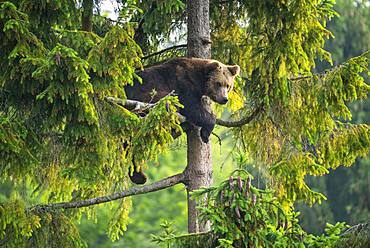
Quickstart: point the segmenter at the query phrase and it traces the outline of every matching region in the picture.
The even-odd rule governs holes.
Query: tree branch
[[[293,81],[296,81],[304,79],[309,79],[313,77],[314,76],[300,76],[296,77],[292,77],[287,80]],[[241,77],[242,79],[248,82],[251,82],[251,79],[247,77]],[[316,75],[321,75],[319,74],[313,74]]]
[[[180,183],[184,183],[185,179],[184,173],[180,173],[153,183],[148,185],[142,186],[133,187],[128,189],[111,195],[98,197],[79,201],[71,202],[67,202],[53,203],[41,205],[36,205],[30,209],[34,211],[43,210],[47,210],[79,208],[95,205],[112,201],[130,196],[138,195],[161,190],[166,188],[171,187]]]
[[[138,101],[126,99],[125,101],[119,98],[109,97],[105,97],[105,101],[106,100],[111,103],[114,103],[126,108],[130,111],[136,113],[140,112],[144,112],[155,105],[156,104],[150,103],[146,103]],[[234,121],[227,121],[220,119],[216,119],[216,124],[221,126],[228,127],[241,127],[251,122],[262,110],[261,106],[255,110],[251,115],[240,120]],[[186,121],[186,117],[180,114],[178,114],[181,123],[182,123]]]
[[[54,209],[65,209],[78,208],[90,206],[108,202],[124,198],[129,196],[138,195],[161,190],[182,183],[186,184],[186,177],[184,172],[179,174],[178,174],[144,186],[133,187],[128,189],[111,195],[98,197],[79,201],[71,202],[66,202],[54,203],[39,205],[29,208],[34,211]],[[140,101],[129,100],[123,101],[122,99],[111,97],[105,97],[106,100],[112,103],[118,104],[124,107],[129,107],[134,109],[138,109],[149,108],[156,104],[138,102]],[[240,127],[250,122],[261,112],[262,108],[257,108],[251,115],[238,121],[225,121],[218,119],[216,121],[217,124],[222,126],[229,127]],[[185,117],[179,114],[182,122],[186,121]]]
[[[294,77],[288,79],[291,81],[295,81],[299,80],[312,78],[312,76],[300,76],[298,77]]]
[[[216,120],[216,124],[221,126],[228,127],[241,127],[249,123],[256,118],[258,114],[262,111],[262,107],[258,108],[249,116],[237,121],[226,121],[219,119]]]
[[[141,59],[147,59],[154,56],[159,55],[166,52],[170,50],[181,48],[186,48],[187,46],[187,44],[179,44],[181,45],[177,45],[170,47],[166,48],[157,52],[147,55],[142,57]]]
[[[368,228],[370,228],[370,222],[366,223],[360,223],[353,226],[348,229],[341,234],[340,235],[341,237],[346,236],[352,235],[352,234],[357,232],[358,233],[362,231],[363,231],[363,229],[367,227]]]
[[[105,97],[105,100],[111,103],[114,103],[126,108],[131,111],[134,112],[141,111],[145,110],[154,106],[156,104],[151,103],[147,103],[126,99],[128,100],[123,100],[119,98],[109,97]]]

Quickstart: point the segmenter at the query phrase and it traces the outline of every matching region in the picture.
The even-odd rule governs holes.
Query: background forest
[[[0,245],[9,241],[14,247],[23,242],[28,245],[46,241],[53,247],[72,247],[76,244],[83,245],[79,236],[90,247],[114,247],[145,248],[162,246],[154,242],[170,224],[176,234],[186,233],[187,227],[186,191],[183,184],[161,191],[129,198],[97,207],[66,211],[51,210],[41,205],[50,202],[76,201],[124,190],[131,186],[127,179],[127,172],[132,156],[151,161],[145,169],[151,183],[181,172],[186,165],[186,140],[184,135],[174,141],[169,134],[171,130],[180,128],[174,111],[179,102],[172,95],[162,101],[142,119],[123,109],[107,103],[105,96],[124,97],[123,84],[132,84],[135,69],[144,67],[172,57],[186,55],[185,1],[176,0],[164,1],[122,1],[118,20],[112,20],[101,9],[102,1],[75,1],[71,0],[49,1],[7,1],[0,0],[0,77],[1,81],[0,102],[0,220],[2,225]],[[370,99],[350,102],[359,98],[365,98],[369,88],[356,76],[367,60],[360,57],[343,67],[343,78],[351,76],[352,81],[343,80],[347,91],[325,84],[326,80],[334,84],[342,79],[342,71],[328,70],[370,49],[370,2],[366,0],[337,0],[334,9],[339,15],[331,10],[332,1],[314,1],[317,5],[301,0],[289,13],[296,13],[286,19],[269,7],[294,1],[243,1],[210,1],[212,48],[212,57],[227,63],[239,63],[244,73],[235,86],[236,90],[227,109],[215,108],[223,120],[245,117],[251,112],[250,108],[261,104],[268,110],[250,126],[237,129],[227,129],[217,126],[212,141],[214,184],[222,182],[236,169],[245,169],[254,176],[252,183],[256,188],[275,187],[283,207],[295,205],[302,228],[309,233],[322,234],[327,223],[345,222],[352,225],[369,221],[370,209],[370,157],[358,159],[351,167],[352,160],[368,151],[368,128],[357,124],[370,124]],[[289,80],[302,82],[302,92],[315,64],[314,74],[329,76],[321,81],[328,93],[340,94],[324,102],[328,115],[322,114],[319,106],[314,114],[285,106],[295,106],[290,94]],[[345,133],[342,138],[350,144],[332,143],[330,137],[322,134],[319,129]],[[291,155],[290,144],[300,152],[297,157],[299,166],[289,171],[293,162],[287,159],[282,164],[279,156]],[[329,147],[323,154],[321,162],[316,162],[315,140]],[[301,129],[301,114],[312,118],[311,126]],[[313,18],[294,20],[311,8],[316,11]],[[264,138],[271,143],[259,149],[264,140],[258,138],[268,127],[271,132]],[[292,110],[292,120],[296,126],[284,123],[284,115]],[[271,30],[267,28],[265,13],[273,17],[270,21],[277,24]],[[346,126],[349,114],[344,103],[351,109],[353,126]],[[288,140],[279,140],[286,130],[290,132]],[[306,108],[314,107],[323,102],[308,102]],[[297,29],[297,36],[292,35],[288,24]],[[347,146],[354,147],[347,154],[340,149]],[[131,142],[128,150],[122,148],[122,142]],[[327,29],[335,36],[327,40],[323,51],[324,38],[331,37]],[[248,25],[240,20],[247,18],[246,11],[251,21]],[[290,173],[299,175],[297,181],[289,177]],[[162,53],[155,52],[167,47],[173,48]],[[276,172],[277,182],[269,179]],[[298,40],[293,38],[303,38],[309,46]],[[335,149],[342,151],[335,157]],[[370,79],[363,73],[366,83]],[[246,92],[246,99],[239,92]],[[276,232],[285,233],[277,227]],[[307,100],[303,93],[301,99]]]
[[[302,215],[301,220],[306,230],[316,233],[324,227],[326,222],[333,223],[339,221],[344,221],[351,225],[365,221],[370,217],[370,199],[365,195],[370,195],[370,158],[358,159],[354,166],[347,168],[342,166],[326,176],[317,178],[310,177],[310,183],[313,187],[318,189],[326,195],[328,199],[320,205],[316,205],[312,208],[303,205],[298,208],[302,210]],[[335,37],[327,42],[326,48],[332,55],[334,63],[338,64],[353,56],[360,54],[370,48],[370,9],[369,2],[365,1],[356,1],[338,0],[335,9],[341,14],[328,23],[328,29],[332,31]],[[351,104],[350,107],[353,111],[353,122],[370,124],[370,99],[364,101]],[[317,70],[324,70],[328,68],[328,64],[324,63],[318,63]]]
[[[327,223],[344,222],[353,225],[368,221],[370,214],[370,198],[365,196],[370,196],[370,158],[358,159],[353,167],[340,167],[328,175],[321,177],[309,177],[309,183],[314,189],[325,194],[328,200],[311,207],[305,204],[298,204],[297,209],[301,211],[300,220],[304,229],[312,233],[321,233]],[[162,230],[160,226],[165,220],[172,222],[179,232],[185,232],[187,223],[186,200],[183,186],[177,186],[172,189],[134,198],[133,205],[135,210],[130,214],[131,220],[123,239],[119,240],[113,245],[106,235],[106,225],[94,225],[84,219],[79,226],[83,237],[87,239],[92,247],[119,247],[120,243],[126,247],[158,247],[148,238],[152,234],[159,234]],[[340,15],[328,22],[328,29],[333,32],[335,38],[331,39],[326,43],[325,47],[332,55],[335,66],[352,57],[357,56],[370,49],[370,5],[365,1],[338,0],[334,8]],[[181,165],[168,167],[164,165],[177,165],[176,161],[183,161],[186,157],[186,147],[183,141],[174,145],[169,153],[160,156],[158,163],[148,171],[151,179],[156,180],[179,172],[183,169]],[[224,175],[229,173],[234,169],[232,161],[233,157],[232,151],[233,147],[230,141],[230,134],[216,129],[216,133],[222,137],[223,141],[220,147],[217,143],[213,147],[215,182],[222,180]],[[351,104],[354,122],[370,124],[370,99],[360,102]],[[247,169],[257,176],[255,180],[263,181],[263,175],[250,165]],[[317,71],[323,71],[330,67],[325,61],[317,61]],[[107,209],[101,209],[98,216],[102,221],[105,217]]]

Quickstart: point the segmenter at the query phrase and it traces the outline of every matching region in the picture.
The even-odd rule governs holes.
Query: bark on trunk
[[[187,9],[188,16],[187,20],[188,36],[188,57],[211,58],[211,43],[210,38],[209,15],[209,0],[193,0],[188,2]]]
[[[92,30],[92,20],[93,14],[94,0],[84,0],[82,4],[83,11],[82,14],[82,30],[85,31],[91,32]]]
[[[212,183],[212,171],[211,148],[211,143],[209,142],[206,144],[201,141],[199,134],[199,128],[195,127],[191,127],[187,134],[187,162],[186,175],[188,199],[188,232],[192,233],[208,231],[210,226],[206,223],[200,223],[198,213],[196,209],[197,203],[193,200],[190,199],[190,193],[194,190],[204,187],[210,186]],[[209,26],[209,0],[194,0],[188,1],[187,10],[188,17],[187,21],[188,33],[188,57],[210,58],[211,54],[210,29]]]
[[[198,189],[202,187],[209,187],[212,183],[212,168],[211,151],[211,147],[210,142],[206,144],[202,142],[199,136],[199,128],[193,128],[187,132],[187,156],[188,164],[186,170],[186,174],[188,206],[188,232],[193,233],[209,231],[209,223],[203,223],[199,221],[198,211],[196,208],[197,202],[189,198],[192,191]]]

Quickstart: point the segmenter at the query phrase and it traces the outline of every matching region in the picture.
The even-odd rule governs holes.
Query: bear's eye
[[[220,88],[221,86],[222,88],[222,86],[221,82],[217,82],[216,85],[216,86]]]

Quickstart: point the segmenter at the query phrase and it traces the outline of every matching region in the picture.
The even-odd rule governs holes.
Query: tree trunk
[[[206,144],[201,141],[199,134],[199,128],[193,126],[187,133],[187,166],[186,170],[187,180],[188,208],[188,232],[192,233],[208,231],[210,226],[206,223],[200,223],[198,216],[198,212],[196,208],[197,203],[193,200],[190,199],[190,193],[194,190],[204,187],[210,186],[212,182],[211,142]],[[209,0],[193,0],[188,1],[187,10],[188,17],[187,21],[188,33],[188,57],[210,58],[211,52],[210,32],[209,23]]]
[[[82,30],[85,31],[91,32],[92,30],[92,22],[93,14],[94,0],[83,0],[82,6],[83,10],[82,15]]]

